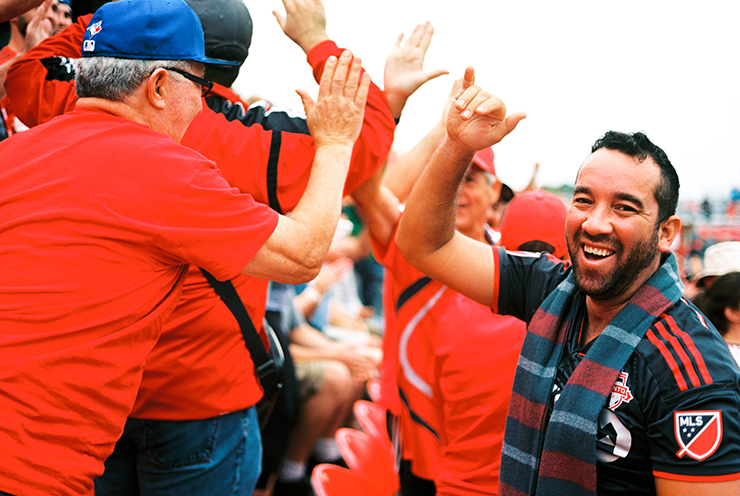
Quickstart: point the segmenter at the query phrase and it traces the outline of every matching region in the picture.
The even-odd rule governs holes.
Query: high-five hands
[[[384,89],[393,117],[399,117],[402,109],[410,95],[426,82],[437,77],[448,73],[448,70],[441,69],[425,72],[423,68],[425,57],[431,41],[434,29],[429,21],[415,27],[406,41],[402,46],[403,33],[399,35],[390,54],[387,58],[384,70]]]
[[[272,12],[284,33],[307,53],[315,46],[321,42],[329,39],[326,30],[326,16],[324,6],[321,0],[283,0],[286,13],[285,17],[276,11]]]
[[[370,83],[370,75],[361,71],[361,59],[353,56],[350,51],[345,50],[338,59],[332,55],[327,61],[320,81],[318,97],[316,103],[305,90],[296,90],[303,102],[310,133],[317,147],[348,144],[352,146],[359,135],[363,120],[365,105]]]

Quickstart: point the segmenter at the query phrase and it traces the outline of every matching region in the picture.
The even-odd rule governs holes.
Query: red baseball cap
[[[488,147],[481,150],[476,153],[473,159],[473,163],[482,169],[496,176],[494,161],[494,153],[492,148]]]
[[[564,260],[568,254],[565,233],[565,221],[567,209],[565,202],[557,195],[541,190],[534,190],[520,193],[515,196],[505,210],[502,218],[500,230],[501,234],[501,244],[508,250],[518,251],[522,245],[528,242],[539,241],[549,244],[554,248],[553,256]]]

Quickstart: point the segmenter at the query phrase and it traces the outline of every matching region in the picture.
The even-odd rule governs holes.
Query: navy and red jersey
[[[718,332],[690,302],[682,298],[651,326],[622,370],[600,415],[597,438],[597,482],[599,495],[655,495],[654,477],[695,482],[710,482],[740,479],[740,372]],[[552,289],[565,279],[571,269],[570,265],[548,256],[509,252],[499,248],[495,253],[499,274],[496,281],[499,298],[496,303],[498,312],[516,316],[528,322]],[[572,323],[564,351],[559,363],[550,404],[551,409],[568,378],[593,342],[580,346],[580,330],[585,310],[585,297],[576,299],[567,318]]]

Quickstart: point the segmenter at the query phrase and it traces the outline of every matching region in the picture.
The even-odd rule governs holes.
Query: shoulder
[[[649,370],[664,394],[677,394],[703,386],[727,387],[736,390],[740,377],[740,373],[723,339],[693,304],[682,298],[652,325],[638,346],[636,354]]]

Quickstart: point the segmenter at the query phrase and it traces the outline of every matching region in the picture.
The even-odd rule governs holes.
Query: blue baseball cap
[[[98,9],[89,23],[84,36],[81,53],[83,57],[109,57],[129,59],[160,60],[186,60],[218,65],[238,65],[238,62],[206,57],[202,25],[196,13],[182,0],[121,0],[104,4]]]

